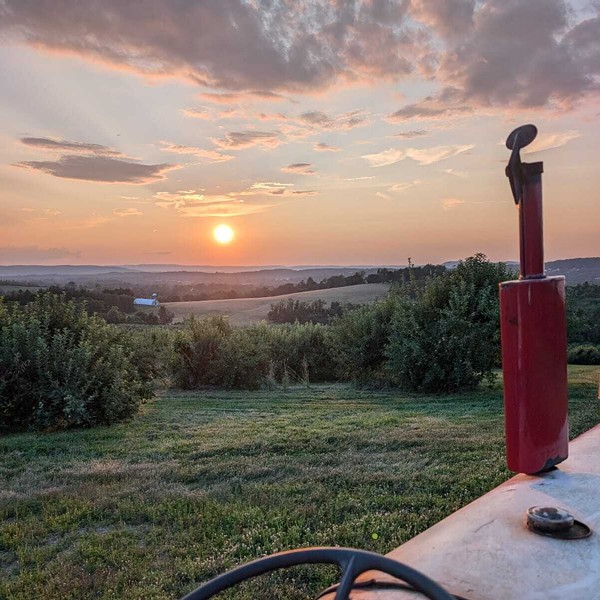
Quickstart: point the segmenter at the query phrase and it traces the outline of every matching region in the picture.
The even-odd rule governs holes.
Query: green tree
[[[0,305],[0,430],[43,429],[59,429],[71,427],[86,427],[117,422],[133,415],[142,401],[151,395],[149,384],[141,376],[134,364],[131,351],[124,342],[122,333],[99,317],[89,315],[81,304],[65,300],[65,296],[46,293],[37,295],[31,303],[25,306],[14,304],[8,307]]]
[[[166,325],[172,323],[174,317],[174,313],[168,311],[165,306],[161,305],[158,312],[158,322],[162,325]]]
[[[193,389],[204,386],[220,384],[217,362],[221,361],[223,344],[232,335],[232,329],[228,321],[222,317],[211,317],[199,320],[192,316],[185,321],[184,328],[179,334],[175,341],[175,352],[177,357],[174,367],[175,384],[185,389]]]
[[[335,320],[331,328],[331,352],[336,362],[338,375],[343,379],[352,380],[360,385],[382,381],[384,377],[384,369],[387,358],[385,352],[391,330],[391,322],[397,308],[398,299],[395,294],[390,294],[387,298],[358,308],[345,313],[339,318]]]
[[[493,378],[493,370],[500,362],[498,283],[512,277],[505,265],[490,263],[483,254],[478,254],[463,261],[447,275],[433,279],[425,287],[417,288],[413,299],[408,293],[399,293],[398,304],[391,322],[389,340],[385,349],[387,359],[386,370],[391,381],[406,389],[425,392],[451,392],[475,387],[485,378]]]

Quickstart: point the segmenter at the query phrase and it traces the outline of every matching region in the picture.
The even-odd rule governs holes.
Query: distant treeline
[[[161,302],[195,301],[278,296],[299,292],[320,290],[364,284],[381,283],[397,283],[423,279],[441,274],[447,270],[443,265],[428,265],[395,269],[380,268],[374,274],[358,271],[350,275],[334,275],[318,281],[310,277],[297,283],[292,282],[274,286],[243,283],[238,284],[224,283],[195,283],[191,284],[156,282],[150,284],[116,287],[112,289],[86,286],[77,286],[72,281],[64,286],[53,286],[49,288],[55,292],[65,291],[67,297],[75,299],[85,297],[90,307],[90,311],[106,315],[111,306],[118,308],[122,313],[129,314],[133,313],[132,297],[147,297],[156,292]],[[27,303],[33,298],[34,291],[5,291],[4,296],[9,299]],[[18,286],[23,288],[36,286],[10,281],[0,281],[0,286]]]
[[[279,324],[286,323],[315,323],[329,325],[335,318],[339,317],[346,312],[360,307],[360,304],[333,302],[329,305],[323,300],[303,301],[291,298],[272,304],[267,317],[270,322]]]
[[[311,277],[296,283],[288,283],[273,287],[267,286],[227,286],[220,284],[178,285],[174,287],[173,292],[160,295],[161,300],[167,302],[210,300],[255,297],[266,297],[282,295],[306,291],[310,291],[357,285],[366,283],[365,272],[358,272],[349,276],[335,275],[317,282]],[[213,289],[222,285],[222,289]]]
[[[49,296],[59,295],[67,301],[73,301],[84,306],[86,312],[91,315],[95,314],[105,319],[108,323],[117,324],[146,324],[153,325],[172,323],[173,315],[167,311],[165,307],[159,307],[158,311],[149,311],[137,310],[133,302],[135,295],[131,289],[125,288],[103,289],[87,289],[82,287],[68,286],[64,287],[52,286],[48,288],[35,291],[24,289],[10,292],[3,294],[4,300],[24,306],[33,302],[40,296]]]
[[[56,292],[65,292],[69,298],[85,297],[89,304],[91,312],[106,315],[111,306],[117,307],[122,313],[129,314],[133,312],[132,297],[147,297],[156,292],[161,302],[195,301],[246,298],[256,298],[277,296],[307,291],[312,291],[364,284],[381,283],[400,283],[414,280],[418,281],[444,273],[446,269],[443,265],[412,266],[399,269],[378,268],[376,272],[367,274],[363,271],[358,271],[350,275],[335,275],[316,281],[311,277],[296,283],[292,282],[274,286],[243,283],[238,284],[224,283],[197,283],[191,284],[156,282],[149,284],[118,287],[111,289],[95,287],[76,286],[72,281],[63,287],[55,286],[49,288]],[[28,302],[32,300],[32,296],[23,291],[4,292],[5,298]],[[27,287],[31,286],[12,281],[0,281],[0,285]]]
[[[328,289],[364,284],[381,283],[399,283],[411,280],[423,280],[444,273],[447,269],[442,265],[433,265],[429,264],[422,266],[411,266],[395,270],[380,267],[377,272],[368,274],[363,270],[347,276],[341,275],[335,275],[325,278],[318,282],[311,277],[296,283],[287,283],[275,286],[234,285],[228,284],[192,284],[188,285],[178,284],[171,286],[159,286],[152,289],[148,288],[135,289],[140,293],[146,294],[157,291],[162,302],[193,301],[277,296],[300,292]]]
[[[426,279],[444,274],[447,270],[445,266],[428,264],[421,266],[416,266],[412,265],[405,268],[393,270],[385,268],[379,268],[376,273],[370,274],[365,278],[365,283],[406,283],[410,281],[422,281]]]

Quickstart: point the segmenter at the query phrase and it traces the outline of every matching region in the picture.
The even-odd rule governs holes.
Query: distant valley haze
[[[70,282],[82,285],[89,285],[103,282],[107,285],[115,284],[140,284],[185,282],[189,283],[208,282],[228,282],[240,284],[271,284],[285,282],[298,282],[312,277],[316,282],[334,275],[349,276],[356,272],[374,273],[379,269],[384,268],[392,270],[406,268],[407,264],[389,265],[290,265],[220,266],[198,265],[157,264],[141,265],[0,265],[0,280],[46,285],[51,284],[63,285]],[[575,284],[587,281],[591,283],[600,283],[600,257],[564,259],[546,262],[546,275],[565,275],[569,284]],[[517,273],[519,266],[518,261],[503,261]],[[458,259],[441,263],[450,270],[458,264]]]

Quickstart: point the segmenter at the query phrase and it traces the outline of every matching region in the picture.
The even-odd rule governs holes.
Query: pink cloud
[[[473,109],[467,106],[448,106],[444,101],[431,97],[429,97],[417,103],[409,104],[396,111],[388,116],[388,120],[394,122],[401,122],[411,120],[427,120],[446,119],[471,113]],[[399,135],[398,137],[411,137]],[[418,137],[414,134],[412,137]]]
[[[411,13],[413,17],[425,24],[430,26],[441,36],[446,39],[455,40],[469,31],[473,27],[475,8],[475,0],[412,0],[411,7]]]
[[[391,148],[377,153],[361,156],[373,167],[382,167],[392,165],[409,157],[422,165],[430,165],[469,151],[474,148],[474,145],[450,145],[448,146],[439,146],[428,148]]]
[[[183,114],[188,117],[197,118],[201,119],[206,120],[211,118],[211,114],[209,110],[204,107],[198,107],[194,108],[187,108],[182,110]]]
[[[365,111],[361,110],[355,110],[338,115],[332,116],[320,111],[310,111],[300,114],[299,121],[304,124],[322,130],[346,130],[365,125],[369,123],[369,117]]]
[[[213,92],[205,92],[198,94],[198,97],[206,101],[217,104],[223,104],[227,105],[242,101],[249,99],[256,99],[272,101],[279,101],[290,99],[281,94],[272,91],[264,90],[247,90],[242,92],[221,92],[217,93]]]
[[[565,145],[571,141],[580,137],[582,134],[575,130],[569,130],[562,132],[543,132],[537,136],[533,143],[524,150],[524,154],[530,154],[560,147]]]
[[[596,94],[600,88],[600,15],[581,20],[565,0],[356,0],[352,2],[310,0],[262,3],[239,0],[172,1],[131,3],[118,0],[85,3],[78,0],[1,0],[0,35],[41,50],[71,54],[115,68],[125,69],[150,77],[180,77],[220,92],[204,92],[201,97],[208,102],[228,104],[253,100],[290,100],[286,93],[310,93],[334,86],[403,80],[423,74],[443,88],[424,102],[401,108],[393,115],[397,120],[431,117],[444,118],[479,107],[509,107],[532,108],[550,106],[568,108],[587,94]],[[305,116],[305,125],[329,125],[322,115]]]
[[[201,85],[236,92],[245,91],[258,100],[285,100],[280,91],[305,91],[323,88],[340,82],[395,77],[412,72],[418,31],[414,30],[408,18],[408,3],[360,1],[346,4],[340,3],[325,4],[313,1],[262,4],[240,0],[222,0],[128,3],[121,0],[104,0],[100,2],[80,2],[76,0],[42,0],[35,2],[3,0],[0,29],[36,48],[79,55],[90,60],[152,76],[174,76],[187,78]],[[230,102],[236,99],[222,95],[214,101]]]
[[[465,203],[466,202],[462,199],[451,197],[453,198],[446,198],[442,200],[442,208],[445,210],[451,210],[456,208]]]
[[[313,147],[313,150],[321,152],[327,151],[332,152],[338,152],[342,150],[338,147],[333,146],[323,142],[318,142],[320,143],[316,143]]]
[[[280,145],[281,141],[277,132],[249,131],[244,132],[229,132],[222,138],[212,138],[213,143],[223,148],[235,150],[259,146],[270,148],[274,148]]]
[[[394,137],[398,137],[404,139],[411,139],[428,135],[428,131],[424,130],[411,130],[409,131],[401,132],[394,134]]]
[[[446,86],[427,103],[414,104],[411,110],[462,107],[508,107],[531,108],[549,106],[569,108],[586,94],[599,92],[600,60],[600,15],[572,25],[570,8],[564,0],[488,0],[476,7],[471,24],[461,30],[460,39],[445,48],[439,56],[435,77]],[[462,5],[462,9],[470,11],[470,2],[434,2],[429,5]],[[441,17],[435,25],[443,35],[446,27]]]
[[[192,155],[198,158],[217,163],[220,162],[225,162],[235,159],[233,155],[226,154],[213,150],[208,150],[190,146],[170,143],[171,142],[161,142],[161,150],[172,153],[186,155]]]
[[[105,156],[120,157],[124,156],[122,153],[103,145],[91,143],[69,141],[52,138],[24,137],[19,141],[28,146],[37,149],[50,151],[78,153]]]
[[[307,163],[295,163],[281,168],[281,172],[303,175],[313,175],[317,172],[313,168],[311,164]]]

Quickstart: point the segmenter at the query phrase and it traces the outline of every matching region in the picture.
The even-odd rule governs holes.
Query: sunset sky
[[[103,0],[0,0],[0,264],[112,264],[165,263],[226,265],[391,264],[441,262],[483,252],[494,260],[518,258],[517,216],[503,168],[509,156],[503,141],[514,126],[533,121],[541,133],[524,160],[544,160],[546,258],[600,256],[600,2],[581,0],[408,0],[392,1],[296,0]],[[231,244],[216,244],[211,231],[222,222],[232,226],[236,236]]]

